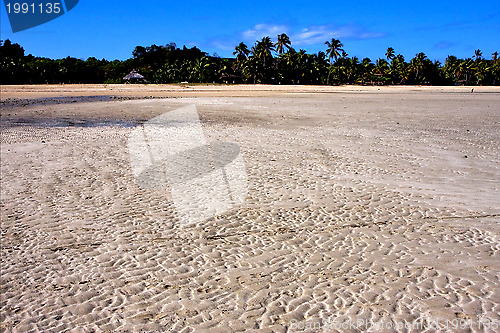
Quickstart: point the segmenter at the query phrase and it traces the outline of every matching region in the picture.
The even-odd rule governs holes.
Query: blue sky
[[[223,1],[109,0],[81,0],[75,8],[59,18],[37,27],[13,34],[2,2],[0,39],[9,39],[22,45],[28,53],[38,56],[57,58],[69,56],[85,59],[91,56],[109,59],[125,59],[130,57],[135,46],[164,45],[173,41],[178,45],[196,46],[211,54],[216,53],[221,56],[231,56],[235,46],[242,40],[251,47],[255,40],[267,35],[275,39],[277,34],[284,32],[290,36],[293,47],[313,52],[325,49],[324,42],[334,37],[341,40],[349,56],[369,57],[373,60],[383,56],[389,45],[409,59],[422,50],[433,60],[444,60],[449,53],[461,57],[471,57],[478,47],[488,59],[494,51],[500,51],[500,7],[496,1],[401,1],[393,2],[371,1],[272,1],[268,0],[240,1]]]

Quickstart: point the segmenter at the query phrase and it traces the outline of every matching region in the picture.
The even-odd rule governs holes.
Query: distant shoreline
[[[354,85],[332,86],[296,85],[232,84],[189,84],[69,84],[31,85],[1,85],[0,101],[4,102],[13,99],[35,99],[69,97],[85,97],[89,99],[102,97],[104,101],[110,97],[149,98],[190,97],[200,96],[205,97],[248,97],[269,96],[286,94],[321,93],[357,93],[361,92],[370,93],[416,93],[420,92],[451,93],[475,93],[500,93],[500,87],[496,86],[402,86],[366,86]]]

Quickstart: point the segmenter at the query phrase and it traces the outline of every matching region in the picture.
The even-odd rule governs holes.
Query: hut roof
[[[122,79],[126,80],[145,80],[145,77],[134,70],[133,70]]]

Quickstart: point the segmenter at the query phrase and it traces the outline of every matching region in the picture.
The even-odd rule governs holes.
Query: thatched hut
[[[131,72],[124,77],[123,76],[123,80],[127,83],[147,83],[147,81],[144,76],[138,73],[137,71],[133,70]]]

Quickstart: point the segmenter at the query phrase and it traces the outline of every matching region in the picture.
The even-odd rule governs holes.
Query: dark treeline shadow
[[[422,51],[408,61],[400,54],[396,54],[394,49],[389,47],[384,57],[375,60],[350,57],[339,40],[335,39],[325,42],[325,51],[310,54],[303,50],[295,51],[287,34],[279,34],[275,43],[270,37],[265,37],[250,48],[242,42],[236,46],[233,54],[235,58],[221,58],[215,54],[211,56],[196,47],[188,48],[178,48],[174,42],[163,46],[152,45],[147,47],[137,46],[132,53],[132,58],[125,60],[101,60],[91,57],[85,60],[69,57],[61,59],[51,59],[27,55],[21,46],[8,40],[0,41],[0,84],[122,83],[126,82],[161,83],[177,83],[181,82],[200,83],[301,84],[328,85],[354,84],[365,85],[499,85],[500,63],[497,52],[492,53],[491,59],[486,59],[480,50],[476,50],[472,58],[460,59],[452,55],[448,56],[444,64],[430,60]]]

